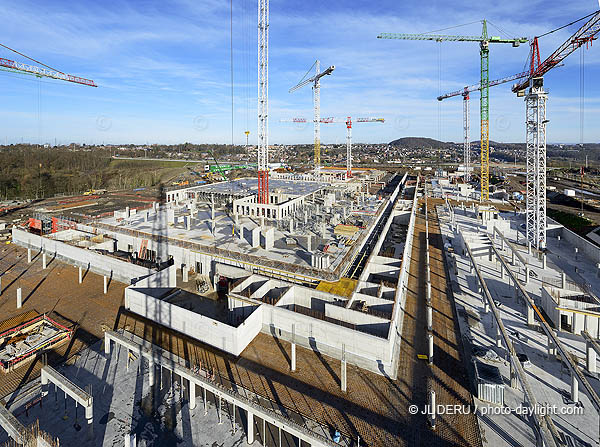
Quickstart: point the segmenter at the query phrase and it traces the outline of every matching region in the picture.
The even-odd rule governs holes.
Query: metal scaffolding
[[[463,112],[464,134],[464,145],[463,149],[464,153],[464,157],[465,173],[464,178],[465,182],[470,182],[470,152],[469,129],[469,93],[466,88],[463,94]]]
[[[526,135],[527,153],[526,157],[527,169],[527,190],[526,205],[527,209],[526,226],[527,239],[536,249],[543,250],[546,246],[546,125],[548,121],[546,115],[547,92],[543,89],[543,78],[536,78],[532,80],[532,85],[525,99],[526,105]]]

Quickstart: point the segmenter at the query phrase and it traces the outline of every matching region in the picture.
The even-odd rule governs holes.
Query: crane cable
[[[600,10],[598,10],[583,17],[579,19],[573,21],[567,24],[553,30],[547,32],[536,37],[540,38],[560,30],[592,16],[600,12]]]
[[[59,73],[64,74],[63,72],[47,65],[22,53],[9,47],[5,45],[0,43],[0,46],[5,48],[28,59],[41,65],[45,67],[55,71]]]

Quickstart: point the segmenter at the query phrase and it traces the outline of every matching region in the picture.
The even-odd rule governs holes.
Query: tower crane
[[[437,97],[438,101],[441,101],[445,99],[459,95],[463,97],[463,132],[464,136],[463,147],[463,155],[465,167],[465,181],[470,182],[470,173],[471,169],[470,165],[471,159],[470,150],[469,127],[469,107],[470,93],[476,91],[481,91],[481,82],[473,85],[464,87],[463,89],[448,93]],[[525,77],[529,76],[529,71],[525,71],[514,75],[494,80],[488,82],[488,87],[491,87],[509,82]]]
[[[300,82],[289,90],[289,94],[309,84],[313,83],[314,109],[314,116],[313,120],[314,124],[314,158],[315,172],[318,177],[320,165],[320,96],[320,79],[325,76],[331,75],[335,68],[334,64],[330,66],[322,72],[320,70],[320,61],[316,60],[312,67],[308,71]],[[305,79],[314,66],[315,70],[315,75],[309,78]]]
[[[527,43],[528,39],[523,37],[508,39],[504,39],[497,36],[488,36],[487,27],[487,20],[482,20],[482,36],[474,36],[439,35],[427,34],[408,34],[386,33],[379,34],[376,38],[387,39],[418,40],[430,40],[440,42],[444,41],[467,42],[478,42],[480,46],[481,90],[480,108],[481,130],[481,200],[489,200],[489,43],[499,43],[510,44],[514,47],[518,47],[522,43]]]
[[[527,185],[526,205],[527,209],[527,216],[526,231],[528,240],[535,248],[544,249],[546,245],[546,127],[548,121],[546,117],[546,109],[547,93],[543,88],[543,76],[553,68],[560,66],[566,57],[584,45],[591,46],[600,31],[600,10],[585,17],[590,19],[544,61],[540,63],[540,54],[538,40],[539,36],[533,38],[528,60],[529,70],[506,77],[491,81],[486,85],[490,87],[516,80],[521,80],[511,88],[520,97],[525,96],[526,90],[530,88],[526,97]],[[462,95],[465,100],[464,104],[468,112],[468,94],[473,91],[480,90],[484,84],[478,83],[438,97],[438,101],[455,96]],[[465,114],[465,164],[469,163],[468,144],[468,116]]]
[[[258,146],[257,150],[258,160],[258,204],[269,204],[269,182],[268,159],[268,37],[269,15],[269,0],[258,0]]]
[[[530,72],[527,78],[512,86],[512,91],[521,97],[525,95],[526,113],[526,137],[527,191],[526,206],[527,210],[526,223],[527,239],[532,245],[541,250],[545,249],[547,240],[546,235],[546,126],[548,122],[546,118],[546,106],[548,94],[544,89],[543,76],[549,71],[560,64],[565,58],[584,45],[591,46],[600,31],[600,10],[585,17],[590,19],[581,27],[555,51],[542,62],[540,60],[538,37],[534,38],[531,46],[530,59]]]
[[[345,123],[347,128],[346,147],[347,147],[346,162],[346,170],[347,178],[352,178],[352,119],[349,115],[346,119],[336,118],[332,117],[320,118],[319,122],[324,124],[337,123]],[[355,123],[361,123],[376,122],[385,123],[385,118],[373,118],[369,117],[367,118],[357,118]],[[298,117],[290,119],[282,119],[281,122],[301,123],[305,123],[307,122],[306,118]]]

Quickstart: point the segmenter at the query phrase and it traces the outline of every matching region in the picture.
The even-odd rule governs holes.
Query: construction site
[[[577,31],[542,62],[537,38],[491,36],[483,19],[481,36],[382,33],[379,39],[475,42],[480,46],[481,82],[437,98],[463,97],[464,139],[462,162],[456,170],[387,169],[352,165],[352,123],[385,124],[385,118],[320,117],[320,83],[336,73],[334,64],[322,71],[319,59],[289,93],[310,85],[313,91],[314,133],[310,167],[277,169],[269,159],[269,0],[258,0],[258,82],[256,163],[228,164],[205,165],[205,181],[180,180],[150,188],[110,190],[94,188],[80,195],[40,199],[5,210],[0,264],[0,446],[146,446],[197,445],[287,447],[434,446],[591,446],[600,444],[600,384],[597,361],[600,354],[600,242],[574,232],[547,216],[546,102],[550,100],[543,77],[576,50],[587,48],[600,32],[600,10],[568,24]],[[526,99],[526,164],[524,201],[500,195],[490,182],[489,88],[513,81],[513,93]],[[490,81],[490,44],[531,45],[526,72]],[[339,122],[346,125],[345,163],[327,166],[321,161],[320,125]],[[96,88],[95,81],[1,58],[0,65],[8,70]],[[469,130],[469,93],[481,93],[480,161],[473,161]],[[229,171],[250,171],[248,176],[230,177]],[[305,117],[280,121],[306,124]],[[516,177],[516,168],[501,171]]]

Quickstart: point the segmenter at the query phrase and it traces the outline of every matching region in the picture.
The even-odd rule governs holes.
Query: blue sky
[[[1,42],[64,72],[96,80],[98,89],[0,72],[2,99],[0,141],[115,143],[225,143],[231,141],[231,111],[229,3],[215,0],[143,1],[46,1],[4,0],[0,6],[3,23]],[[531,37],[555,28],[597,10],[597,0],[571,2],[543,1],[406,1],[351,2],[334,0],[297,2],[272,0],[270,6],[270,143],[311,143],[312,124],[301,126],[278,122],[288,117],[312,117],[312,92],[308,86],[289,95],[288,89],[295,85],[318,57],[323,66],[336,65],[336,71],[321,83],[321,116],[384,116],[386,123],[358,124],[353,129],[354,142],[385,142],[404,136],[438,137],[438,92],[457,90],[479,80],[479,51],[477,43],[440,43],[376,39],[378,32],[425,32],[473,22],[486,18],[510,35]],[[256,143],[257,1],[234,0],[234,142],[245,142],[244,130],[250,130],[250,143]],[[580,56],[578,51],[546,76],[545,84],[550,92],[548,140],[552,142],[580,142]],[[506,142],[524,142],[524,101],[510,93],[510,84],[491,88],[491,139]],[[600,42],[585,53],[585,142],[600,142],[600,85]],[[528,52],[528,44],[515,49],[508,45],[491,45],[490,75],[493,79],[522,71]],[[446,141],[462,141],[462,101],[459,96],[440,103],[441,138]],[[574,26],[543,38],[540,43],[543,59],[578,28]],[[345,142],[344,124],[322,125],[323,143]],[[471,94],[471,139],[479,139],[479,94]],[[480,35],[480,23],[445,31],[454,34]],[[27,62],[21,57],[2,48],[0,57]],[[441,61],[441,81],[438,77],[438,57]],[[500,34],[490,26],[490,34]]]

